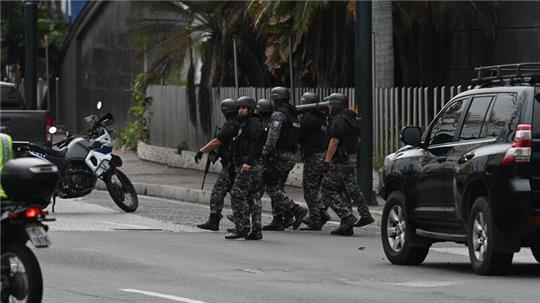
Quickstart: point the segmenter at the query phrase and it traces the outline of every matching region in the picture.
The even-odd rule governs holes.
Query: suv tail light
[[[532,124],[519,124],[516,131],[514,143],[513,143],[511,148],[507,151],[502,161],[502,164],[527,163],[530,161],[532,145]]]
[[[49,129],[53,126],[53,120],[51,116],[49,115],[47,115],[45,119],[45,142],[46,146],[51,147],[53,139],[52,138],[52,134],[49,133]]]

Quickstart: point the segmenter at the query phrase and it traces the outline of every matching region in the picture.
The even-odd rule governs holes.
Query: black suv
[[[462,93],[450,100],[422,134],[419,127],[407,127],[403,129],[401,137],[406,146],[386,157],[382,178],[383,186],[381,194],[386,201],[382,217],[381,232],[383,248],[388,259],[395,264],[419,264],[425,260],[432,242],[451,241],[467,245],[473,269],[477,274],[504,274],[511,265],[514,253],[525,247],[530,247],[536,260],[540,263],[540,63],[524,63],[476,68],[478,75],[476,88]]]

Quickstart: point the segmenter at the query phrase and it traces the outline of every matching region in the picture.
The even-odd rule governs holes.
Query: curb
[[[211,197],[211,191],[167,185],[144,183],[133,183],[135,189],[138,195],[143,195],[167,199],[183,201],[201,204],[209,205],[210,195]],[[263,212],[270,213],[272,212],[271,201],[269,198],[264,197],[262,200],[262,208]],[[375,225],[379,227],[382,215],[382,210],[376,209],[371,209],[371,213],[375,219]],[[107,190],[106,185],[99,179],[95,188],[99,190]],[[231,207],[230,197],[227,195],[224,202],[224,206]],[[332,212],[329,212],[332,221],[339,221],[339,217]],[[304,201],[294,201],[298,204],[307,207]]]

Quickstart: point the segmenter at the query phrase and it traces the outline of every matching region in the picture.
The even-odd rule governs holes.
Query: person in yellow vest
[[[3,168],[5,163],[9,160],[13,158],[13,150],[12,139],[9,135],[2,133],[0,133],[0,153],[1,151],[0,160],[0,172],[1,172]],[[6,199],[8,197],[7,196],[3,189],[2,190],[1,181],[0,183],[0,200]]]

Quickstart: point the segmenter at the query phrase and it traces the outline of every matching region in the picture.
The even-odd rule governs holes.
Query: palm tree
[[[237,39],[240,54],[243,59],[239,65],[240,81],[252,85],[264,85],[268,80],[268,73],[262,68],[260,52],[256,47],[261,44],[247,22],[244,12],[246,6],[246,2],[232,2],[167,1],[163,2],[152,2],[150,6],[159,18],[152,18],[146,19],[132,30],[136,46],[140,49],[153,49],[157,54],[149,70],[148,77],[148,83],[155,83],[174,71],[181,71],[187,63],[187,82],[190,117],[192,123],[197,123],[196,104],[198,101],[202,127],[206,133],[210,132],[211,88],[215,86],[234,85],[232,42],[233,38]],[[196,94],[195,73],[195,66],[200,59],[202,63],[198,94]]]
[[[265,64],[271,73],[280,78],[282,82],[287,83],[289,55],[293,54],[293,67],[296,72],[294,82],[303,86],[335,86],[352,85],[354,81],[354,69],[350,68],[354,58],[354,1],[343,2],[325,1],[251,1],[248,7],[248,13],[252,20],[254,28],[267,38]],[[292,49],[289,49],[288,39],[292,39]]]

